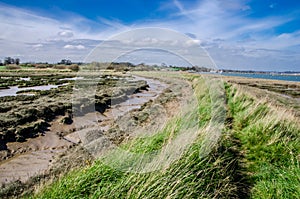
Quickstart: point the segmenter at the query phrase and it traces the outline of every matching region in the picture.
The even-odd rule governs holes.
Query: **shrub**
[[[66,65],[58,64],[59,65],[54,65],[53,68],[56,69],[67,69],[67,66]]]
[[[77,71],[75,72],[79,71],[80,68],[79,67],[77,64],[73,64],[69,66],[68,65],[68,69],[69,69],[73,71]]]
[[[35,68],[47,68],[49,66],[46,64],[37,64],[36,63]]]
[[[15,65],[11,64],[13,65],[6,65],[6,69],[11,70],[21,69],[20,68],[20,66]]]

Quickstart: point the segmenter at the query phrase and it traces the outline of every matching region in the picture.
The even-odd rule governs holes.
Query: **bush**
[[[30,68],[34,68],[36,66],[34,64],[26,63],[24,64],[19,65],[22,67]]]
[[[49,66],[46,64],[37,64],[36,63],[35,68],[47,68]]]
[[[54,65],[53,68],[56,69],[65,69],[69,68],[65,65],[59,64],[58,65]]]
[[[79,67],[77,64],[73,64],[69,66],[68,65],[68,69],[69,69],[73,71],[77,71],[75,72],[79,71],[80,68]]]
[[[20,68],[20,66],[14,65],[6,65],[6,69],[11,70],[21,69]]]

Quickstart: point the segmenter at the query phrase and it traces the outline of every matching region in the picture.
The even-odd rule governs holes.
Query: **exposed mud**
[[[148,90],[141,90],[141,91],[128,96],[126,101],[113,105],[102,113],[97,111],[89,113],[76,117],[76,127],[74,123],[69,125],[63,123],[62,120],[66,116],[57,116],[54,121],[50,122],[47,130],[40,136],[33,138],[29,138],[24,142],[8,142],[5,146],[9,149],[1,152],[10,154],[6,154],[7,159],[0,163],[0,184],[6,184],[18,180],[25,182],[30,178],[36,175],[42,175],[48,172],[49,168],[54,167],[53,160],[73,146],[81,143],[85,144],[102,135],[102,132],[108,131],[111,127],[116,119],[133,110],[141,108],[146,103],[158,97],[168,85],[158,81],[135,76],[135,81],[146,81],[149,87]]]
[[[130,113],[134,111],[140,111],[143,105],[154,100],[163,93],[168,86],[160,81],[142,77],[134,76],[135,80],[142,81],[146,81],[149,87],[148,87],[147,91],[143,91],[130,95],[126,101],[116,104],[112,104],[110,109],[108,109],[102,114],[98,112],[89,113],[82,117],[78,117],[74,118],[75,123],[78,129],[84,128],[81,130],[79,130],[65,136],[64,139],[65,139],[76,144],[80,143],[87,148],[92,155],[97,156],[107,149],[107,147],[111,147],[111,141],[119,140],[123,140],[123,136],[119,134],[113,133],[114,129],[111,128],[117,124],[123,117]],[[127,125],[133,125],[131,121],[126,119]],[[87,116],[90,119],[86,120]]]

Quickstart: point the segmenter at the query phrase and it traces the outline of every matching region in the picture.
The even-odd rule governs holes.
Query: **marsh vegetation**
[[[3,159],[12,157],[6,143],[21,142],[47,133],[56,121],[64,125],[65,131],[59,126],[58,135],[64,137],[77,131],[72,127],[74,114],[81,116],[88,115],[92,110],[98,112],[103,125],[109,124],[109,128],[104,130],[96,130],[90,126],[83,126],[80,132],[85,131],[86,138],[53,160],[52,174],[42,180],[33,181],[35,186],[30,188],[25,183],[3,188],[1,193],[3,197],[18,195],[33,198],[56,198],[62,196],[69,198],[77,197],[84,198],[299,198],[300,194],[299,107],[299,83],[292,83],[231,77],[221,78],[217,76],[192,74],[177,72],[148,72],[126,73],[120,72],[106,72],[99,79],[94,98],[87,97],[84,103],[75,100],[72,105],[70,100],[74,86],[83,86],[95,78],[88,75],[81,78],[82,84],[74,85],[75,73],[62,73],[45,76],[41,75],[34,76],[9,74],[0,80],[4,88],[6,86],[63,85],[46,91],[27,90],[34,95],[21,95],[1,97],[1,113],[2,153],[7,152]],[[126,112],[115,120],[102,120],[102,115],[108,114],[113,100],[116,106],[127,100],[132,93],[146,92],[142,96],[149,96],[149,83],[144,80],[134,80],[134,76],[157,80],[166,85],[158,95],[137,108]],[[174,143],[180,146],[192,138],[196,138],[180,152],[180,157],[164,164],[154,158]],[[126,156],[118,151],[122,149],[138,155],[146,163],[138,166],[136,157]],[[117,147],[103,153],[99,147],[110,141]],[[219,82],[223,93],[212,93],[214,80]],[[222,121],[220,134],[215,134],[216,121]],[[217,95],[219,105],[224,108],[217,107],[211,95]],[[134,168],[147,168],[150,172],[135,172]],[[41,79],[35,84],[21,78]],[[90,149],[96,149],[101,154],[96,157]],[[78,161],[71,167],[74,158]],[[16,79],[21,81],[11,81],[10,77]],[[80,148],[85,141],[85,148]],[[57,168],[65,168],[58,172]],[[148,157],[147,153],[155,156]]]

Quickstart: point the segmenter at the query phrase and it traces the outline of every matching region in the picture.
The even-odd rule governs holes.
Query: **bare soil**
[[[182,94],[186,100],[191,93],[189,86],[180,82],[163,82],[147,78],[137,77],[137,78],[146,80],[150,86],[148,90],[133,94],[127,101],[115,105],[103,113],[98,112],[90,113],[77,117],[76,127],[74,124],[68,125],[60,122],[66,116],[58,116],[50,123],[50,126],[44,134],[35,138],[29,138],[24,142],[12,142],[6,143],[10,153],[8,158],[0,163],[0,183],[8,185],[17,180],[23,183],[27,182],[35,176],[55,175],[69,171],[72,168],[89,164],[93,158],[87,148],[83,147],[83,142],[87,142],[104,135],[117,145],[125,139],[132,137],[142,128],[150,132],[157,128],[161,127],[166,119],[174,115],[179,104],[183,102]],[[93,134],[95,128],[102,133]],[[176,89],[170,90],[171,86]],[[79,162],[73,159],[81,160]]]

